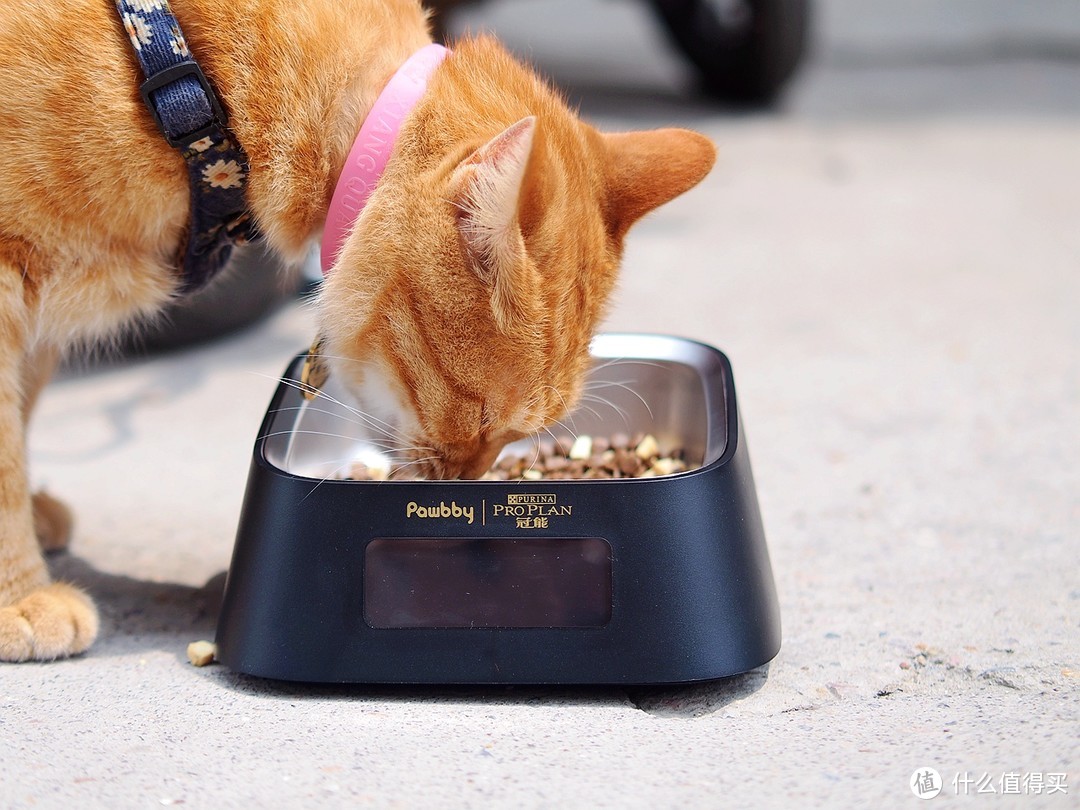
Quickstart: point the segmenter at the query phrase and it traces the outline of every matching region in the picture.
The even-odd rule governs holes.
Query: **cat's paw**
[[[99,626],[97,609],[89,596],[73,586],[62,583],[54,583],[32,592],[9,606],[0,608],[0,661],[17,662],[32,660],[46,661],[78,654],[86,650],[96,638]]]
[[[66,504],[43,491],[38,491],[32,498],[34,529],[41,549],[46,552],[56,552],[66,550],[72,534],[73,518],[71,511]]]

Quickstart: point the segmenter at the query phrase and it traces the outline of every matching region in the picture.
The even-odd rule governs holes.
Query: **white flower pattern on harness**
[[[125,4],[133,10],[148,13],[162,9],[164,5],[163,0],[124,0]]]
[[[203,180],[213,187],[227,189],[240,187],[245,176],[239,164],[234,160],[225,161],[219,160],[214,163],[205,167],[203,171]]]
[[[171,26],[170,37],[170,44],[173,53],[179,56],[190,57],[191,54],[185,38],[180,30],[179,25]]]
[[[173,53],[180,56],[190,56],[190,51],[183,37],[171,38],[170,41],[171,48]]]
[[[142,46],[150,43],[153,32],[148,26],[144,18],[137,14],[123,14],[123,21],[124,27],[136,50],[141,50]]]

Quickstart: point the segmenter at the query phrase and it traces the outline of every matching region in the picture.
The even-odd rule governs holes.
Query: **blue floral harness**
[[[207,79],[193,57],[167,0],[115,0],[116,6],[146,79],[140,87],[141,96],[168,143],[180,151],[188,168],[191,204],[191,212],[187,242],[179,269],[181,277],[180,292],[186,295],[203,287],[227,262],[234,246],[258,239],[258,231],[246,204],[245,189],[249,168],[246,154],[227,130],[227,117]]]

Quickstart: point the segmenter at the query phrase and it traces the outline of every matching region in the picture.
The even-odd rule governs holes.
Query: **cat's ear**
[[[520,120],[479,148],[456,167],[450,181],[451,200],[456,209],[458,228],[474,269],[484,283],[490,285],[493,310],[498,326],[508,332],[524,310],[530,297],[530,275],[525,246],[519,220],[519,211],[522,189],[531,155],[537,119],[531,116]]]
[[[605,150],[605,173],[607,184],[607,201],[605,212],[609,230],[615,237],[621,239],[632,224],[644,215],[688,190],[704,178],[715,163],[716,149],[711,141],[699,133],[682,129],[661,129],[623,133],[607,133],[602,136]]]

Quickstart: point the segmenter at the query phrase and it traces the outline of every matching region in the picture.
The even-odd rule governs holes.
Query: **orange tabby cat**
[[[428,476],[478,476],[506,441],[548,425],[576,400],[588,362],[588,344],[614,281],[625,232],[637,218],[696,184],[711,168],[715,149],[700,135],[676,129],[605,136],[577,119],[551,90],[488,38],[460,43],[436,71],[422,100],[405,121],[387,169],[338,257],[321,294],[320,334],[334,370],[371,407],[395,418],[412,443],[434,449]],[[0,236],[0,660],[52,659],[84,651],[97,635],[98,618],[91,599],[72,585],[52,583],[38,546],[65,546],[69,524],[63,507],[28,488],[25,428],[31,408],[57,357],[73,344],[103,338],[159,309],[177,290],[173,260],[184,240],[189,201],[185,164],[159,133],[137,93],[141,75],[111,0],[6,0],[0,10]],[[247,201],[270,245],[286,256],[299,257],[320,233],[334,185],[359,126],[392,72],[430,39],[424,13],[413,0],[171,0],[189,45],[229,111],[231,130],[251,160]]]

